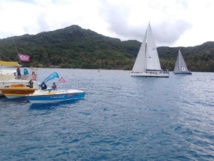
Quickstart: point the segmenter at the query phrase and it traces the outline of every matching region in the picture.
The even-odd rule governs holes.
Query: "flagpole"
[[[14,42],[15,46],[15,50],[18,56],[18,50],[17,48],[16,41],[14,39],[14,37],[12,37],[12,39]],[[18,59],[17,59],[20,65],[21,65],[21,61]],[[20,57],[18,57],[18,58],[19,58]]]

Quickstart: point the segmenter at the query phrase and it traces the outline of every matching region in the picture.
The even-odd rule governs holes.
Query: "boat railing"
[[[29,80],[33,78],[30,78],[29,74],[27,75],[21,75],[21,77],[19,77],[15,74],[17,73],[4,73],[0,72],[0,80],[5,80],[3,81],[9,80],[16,79],[25,80]]]
[[[146,70],[146,73],[153,74],[169,74],[169,71],[167,70]]]
[[[0,80],[8,80],[15,79],[15,76],[11,74],[5,75],[1,75],[0,73]]]

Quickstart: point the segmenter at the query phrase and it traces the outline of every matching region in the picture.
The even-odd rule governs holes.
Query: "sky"
[[[213,17],[214,13],[214,0],[0,0],[0,39],[27,34],[34,35],[41,32],[52,31],[73,25],[77,25],[85,29],[89,29],[105,36],[116,38],[118,38],[123,41],[130,40],[135,40],[142,41],[149,23],[150,23],[155,39],[156,45],[174,47],[182,46],[184,47],[200,45],[208,41],[214,41],[214,21]]]

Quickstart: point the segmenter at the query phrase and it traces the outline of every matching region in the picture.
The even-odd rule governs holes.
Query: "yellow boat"
[[[32,88],[25,86],[27,85],[21,84],[13,84],[7,87],[3,88],[0,89],[4,96],[8,98],[9,99],[17,98],[21,97],[25,97],[27,95],[31,94],[35,92],[36,88]]]
[[[0,96],[3,96],[3,94],[1,90],[1,88],[5,88],[5,86],[9,86],[13,84],[19,84],[28,85],[28,81],[29,83],[30,79],[33,79],[34,83],[34,88],[38,88],[38,83],[35,78],[31,75],[29,73],[37,73],[37,68],[34,68],[28,69],[32,72],[27,73],[29,74],[22,74],[21,78],[19,79],[18,80],[16,68],[19,66],[18,62],[8,61],[1,61],[0,59]],[[25,69],[24,68],[23,73],[25,73],[25,70],[29,70]]]

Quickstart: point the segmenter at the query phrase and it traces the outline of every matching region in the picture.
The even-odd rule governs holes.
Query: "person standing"
[[[20,79],[21,79],[21,74],[20,67],[17,67],[17,78]]]
[[[34,70],[32,73],[32,79],[36,80],[37,75],[36,74]]]

